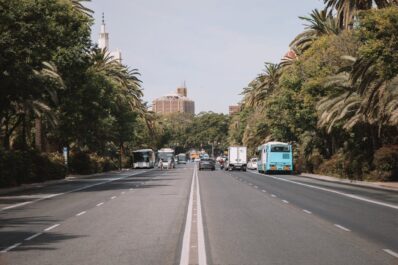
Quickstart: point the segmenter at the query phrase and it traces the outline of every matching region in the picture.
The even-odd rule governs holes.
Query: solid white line
[[[40,232],[38,233],[37,233],[25,239],[25,241],[29,241],[43,234],[44,233]]]
[[[308,210],[303,209],[304,212],[308,214],[312,214],[312,212]]]
[[[116,198],[116,196],[112,196],[111,198],[112,200]]]
[[[54,225],[49,227],[43,230],[45,231],[46,231],[46,232],[51,230],[59,226],[61,224],[56,224]]]
[[[198,261],[199,265],[206,265],[207,261],[205,247],[204,231],[203,224],[202,212],[201,201],[199,183],[198,173],[197,170],[195,175],[196,179],[196,193],[197,197],[196,201],[197,209],[197,224],[198,244]]]
[[[99,203],[96,205],[98,207],[103,205],[105,203],[103,202]]]
[[[190,242],[191,227],[192,221],[191,223],[192,218],[193,198],[195,178],[196,165],[195,165],[193,174],[191,182],[191,186],[188,205],[187,217],[186,217],[184,233],[183,239],[181,256],[180,261],[180,265],[187,265],[189,262]]]
[[[5,253],[21,245],[21,243],[17,243],[1,251],[0,253]]]
[[[286,200],[283,200],[281,201],[287,204],[290,203]]]
[[[86,213],[86,211],[83,211],[77,214],[76,215],[76,216],[80,216]]]
[[[16,204],[10,206],[4,207],[0,209],[0,212],[6,210],[12,209],[15,208],[34,203],[44,200],[59,196],[64,195],[75,192],[91,188],[96,186],[123,179],[136,175],[145,173],[154,170],[152,169],[153,170],[148,170],[140,172],[136,172],[135,174],[129,174],[128,176],[124,176],[117,178],[112,179],[102,182],[90,185],[75,189],[65,192],[56,194],[52,194],[39,199],[34,200]]]
[[[398,258],[398,253],[395,252],[389,249],[384,249],[382,250],[389,254],[397,258]]]
[[[363,201],[382,206],[388,207],[393,209],[398,210],[398,205],[391,204],[378,201],[355,195],[345,193],[331,189],[324,188],[316,186],[290,180],[282,178],[267,175],[256,173],[258,172],[251,172],[252,174],[256,174],[267,177],[282,181],[283,181],[306,187],[320,190],[333,193],[336,194],[350,198],[359,200]]]
[[[335,224],[333,225],[345,231],[350,232],[351,230],[347,228],[337,224]]]

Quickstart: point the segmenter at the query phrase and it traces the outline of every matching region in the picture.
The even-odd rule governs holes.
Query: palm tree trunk
[[[35,145],[36,149],[40,152],[42,152],[43,148],[42,137],[42,122],[40,117],[36,117],[35,120]]]

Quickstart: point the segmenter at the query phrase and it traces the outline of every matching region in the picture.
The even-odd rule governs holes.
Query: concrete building
[[[195,114],[195,103],[187,97],[187,89],[184,84],[184,86],[177,88],[176,93],[172,93],[168,95],[158,98],[153,101],[152,110],[156,113],[164,114],[179,113],[186,113]]]
[[[102,21],[100,35],[99,33],[98,47],[103,50],[106,49],[112,57],[121,63],[122,61],[122,55],[120,50],[118,49],[117,49],[114,51],[110,51],[109,40],[109,34],[106,30],[106,26],[105,22],[104,13],[102,15]]]
[[[241,107],[239,106],[241,105],[233,105],[229,106],[229,115],[232,115],[239,112]]]

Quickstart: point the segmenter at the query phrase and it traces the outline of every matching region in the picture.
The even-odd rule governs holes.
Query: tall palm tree
[[[337,21],[329,11],[329,13],[325,10],[320,11],[315,9],[311,12],[309,17],[298,17],[308,23],[304,26],[306,26],[306,30],[298,35],[296,37],[290,44],[290,47],[296,51],[301,54],[310,47],[313,42],[318,38],[323,35],[333,34],[337,35],[340,31]]]
[[[372,66],[367,67],[367,71],[363,71],[363,66],[358,66],[358,61],[352,57],[346,56],[345,58],[353,62],[351,69],[345,67],[344,71],[335,76],[330,78],[325,87],[333,88],[334,93],[330,96],[321,100],[317,107],[319,114],[318,126],[327,128],[329,132],[337,122],[343,122],[343,128],[350,129],[357,124],[362,122],[377,126],[378,130],[378,136],[380,137],[383,126],[390,125],[398,125],[398,75],[389,81],[374,77],[378,76],[372,72],[367,72]]]
[[[90,9],[88,8],[83,5],[83,2],[89,2],[92,0],[70,0],[72,5],[76,11],[77,10],[80,13],[90,18],[92,18],[92,14],[95,13]]]
[[[326,5],[326,9],[331,10],[335,10],[336,12],[340,28],[347,29],[351,28],[353,24],[353,20],[355,15],[358,10],[366,10],[370,9],[375,6],[378,8],[384,8],[393,5],[398,5],[398,0],[323,0]]]
[[[104,74],[104,76],[116,84],[118,89],[117,97],[121,102],[125,102],[129,104],[133,110],[136,109],[143,108],[142,99],[143,93],[141,87],[141,81],[138,79],[139,73],[137,69],[130,69],[123,65],[117,60],[112,57],[106,49],[93,49],[90,55],[93,70]]]
[[[281,65],[272,63],[265,63],[265,67],[264,72],[249,84],[249,86],[245,89],[243,93],[245,97],[244,102],[245,106],[253,106],[251,107],[261,106],[269,95],[278,87],[279,80],[281,73]]]

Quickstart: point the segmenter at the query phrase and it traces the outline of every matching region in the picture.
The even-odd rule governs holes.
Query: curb
[[[342,183],[350,185],[377,189],[397,192],[398,190],[398,183],[396,182],[391,182],[391,184],[396,184],[396,187],[390,185],[389,186],[390,182],[384,182],[386,183],[380,182],[374,183],[370,182],[354,180],[345,179],[341,179],[333,177],[328,176],[324,176],[308,173],[301,173],[301,174],[297,176],[325,181],[330,182]]]
[[[1,188],[0,191],[0,195],[6,195],[10,193],[18,192],[36,189],[58,184],[65,183],[72,180],[81,179],[87,179],[107,174],[114,173],[120,173],[125,171],[129,171],[129,169],[122,169],[122,171],[116,170],[106,172],[98,173],[87,175],[69,175],[62,179],[45,181],[43,182],[27,184],[23,184],[20,186],[8,188]]]

